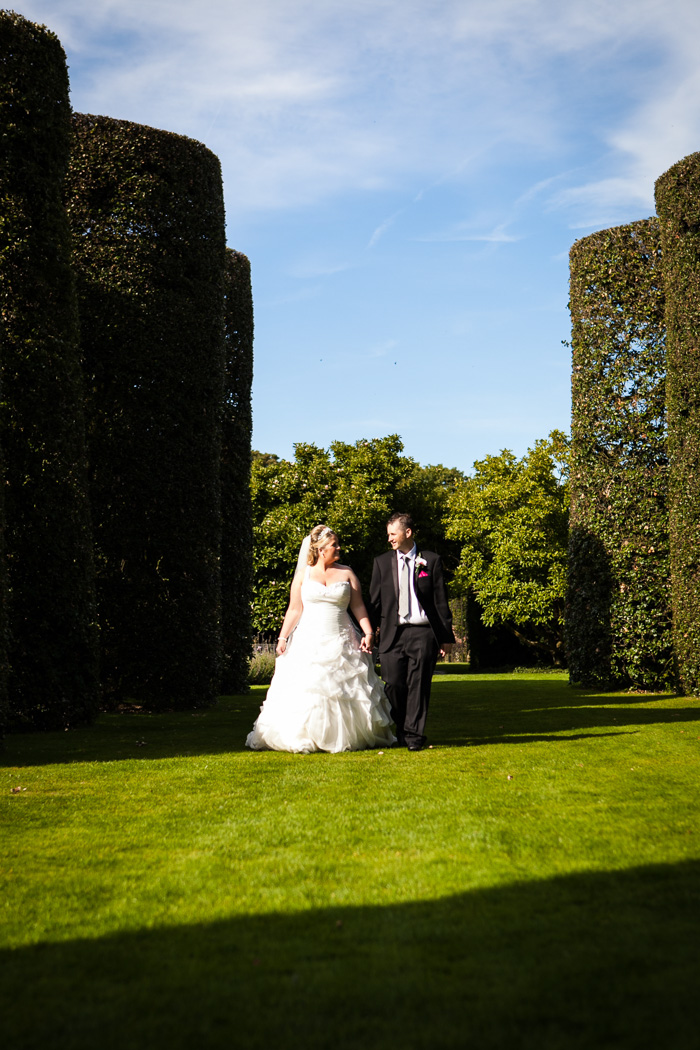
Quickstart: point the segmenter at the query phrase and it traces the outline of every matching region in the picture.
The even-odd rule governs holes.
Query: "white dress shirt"
[[[429,621],[417,598],[415,590],[415,562],[417,555],[417,548],[414,543],[412,550],[407,555],[397,549],[398,572],[400,581],[403,565],[403,558],[407,559],[409,587],[409,611],[407,617],[399,617],[399,624],[409,624],[421,626],[429,626]]]

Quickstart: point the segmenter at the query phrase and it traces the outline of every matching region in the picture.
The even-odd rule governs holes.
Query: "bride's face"
[[[339,560],[341,549],[337,537],[333,536],[325,546],[320,549],[319,553],[325,565],[329,565]]]

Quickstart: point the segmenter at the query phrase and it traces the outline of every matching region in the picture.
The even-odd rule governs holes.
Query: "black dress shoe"
[[[427,741],[420,742],[412,743],[407,745],[407,749],[410,751],[419,751],[423,750],[426,746]]]

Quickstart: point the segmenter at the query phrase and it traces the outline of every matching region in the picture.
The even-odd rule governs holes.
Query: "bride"
[[[389,703],[371,660],[373,633],[356,574],[347,566],[338,564],[340,548],[336,534],[325,525],[317,525],[303,542],[276,651],[278,657],[272,683],[245,746],[255,750],[268,749],[295,752],[337,752],[391,745],[396,740],[392,732]],[[360,643],[348,612],[349,607],[364,633]]]

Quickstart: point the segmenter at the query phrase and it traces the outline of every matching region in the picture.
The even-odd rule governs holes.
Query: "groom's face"
[[[413,540],[412,529],[408,528],[404,529],[399,522],[389,523],[387,527],[388,544],[395,550],[400,550],[405,553],[410,552],[413,546]]]

